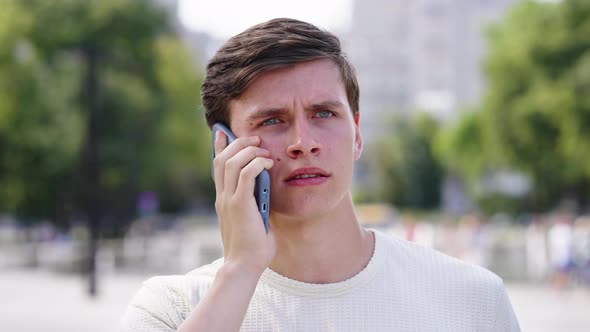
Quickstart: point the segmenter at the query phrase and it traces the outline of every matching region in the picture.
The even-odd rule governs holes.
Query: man
[[[342,53],[338,38],[309,24],[291,19],[276,19],[253,27],[230,39],[209,62],[202,90],[202,97],[209,126],[219,121],[227,124],[239,139],[228,146],[222,133],[216,137],[214,166],[217,199],[216,203],[225,257],[182,276],[155,277],[147,281],[131,303],[123,321],[124,331],[494,331],[518,331],[519,327],[500,278],[485,269],[471,266],[432,250],[362,228],[358,222],[349,190],[355,162],[362,152],[362,140],[359,128],[359,90],[353,68]],[[271,175],[271,199],[270,230],[266,234],[253,194],[255,177],[265,168]]]

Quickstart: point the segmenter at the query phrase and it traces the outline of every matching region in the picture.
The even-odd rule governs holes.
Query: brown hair
[[[262,74],[268,71],[306,61],[325,58],[332,59],[339,67],[346,92],[349,105],[353,114],[357,114],[359,110],[359,88],[354,69],[343,53],[339,39],[331,33],[320,29],[311,24],[293,19],[283,18],[278,18],[254,26],[228,40],[216,53],[207,65],[206,76],[201,89],[201,96],[207,122],[210,128],[217,122],[223,122],[229,125],[229,105],[232,100],[238,98],[253,80]]]

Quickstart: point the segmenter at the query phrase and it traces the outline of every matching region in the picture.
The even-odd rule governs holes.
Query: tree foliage
[[[67,225],[69,217],[87,215],[83,200],[88,190],[87,165],[84,161],[88,148],[89,116],[96,116],[97,165],[101,168],[98,189],[105,219],[111,221],[112,233],[119,233],[135,212],[135,200],[138,193],[147,190],[159,192],[165,209],[172,211],[188,207],[197,199],[210,199],[208,172],[209,131],[197,110],[201,77],[194,66],[195,61],[171,31],[167,13],[147,0],[109,0],[95,1],[73,0],[48,1],[36,0],[1,0],[0,23],[0,210],[31,218],[45,218]]]
[[[590,2],[581,0],[564,0],[552,3],[542,3],[535,1],[526,1],[517,5],[501,23],[491,27],[488,32],[489,52],[485,61],[485,70],[487,78],[487,92],[478,113],[465,115],[454,129],[440,138],[439,151],[445,160],[473,180],[495,170],[508,169],[523,173],[531,179],[532,188],[520,209],[544,210],[552,208],[563,198],[575,198],[582,206],[586,205],[590,186],[590,60]]]
[[[425,114],[421,114],[414,119],[398,118],[392,119],[392,131],[377,142],[369,153],[378,175],[377,195],[376,199],[390,203],[400,208],[419,210],[431,210],[439,207],[441,195],[441,184],[443,176],[443,170],[440,164],[434,156],[432,144],[438,130],[438,123],[432,118]]]

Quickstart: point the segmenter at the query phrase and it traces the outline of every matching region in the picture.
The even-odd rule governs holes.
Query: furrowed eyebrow
[[[263,119],[281,116],[288,112],[288,110],[284,108],[269,108],[267,109],[263,109],[257,110],[246,118],[246,121],[250,123]],[[306,109],[307,112],[311,111],[315,111],[329,109],[340,109],[344,108],[344,104],[338,101],[330,100],[309,105]]]
[[[247,117],[246,121],[251,122],[255,122],[261,119],[268,118],[276,117],[281,115],[287,112],[287,110],[282,108],[271,108],[269,109],[263,109],[255,111],[255,112]]]
[[[309,111],[313,111],[329,109],[340,109],[344,108],[344,106],[341,102],[337,101],[327,100],[329,101],[326,101],[310,105],[306,110]]]

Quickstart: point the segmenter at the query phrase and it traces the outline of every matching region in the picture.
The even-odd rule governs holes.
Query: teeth
[[[295,177],[295,179],[299,179],[312,178],[317,177],[320,175],[314,174],[303,174],[305,175],[300,175]]]

